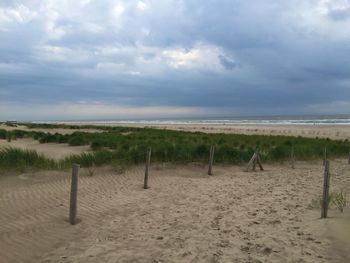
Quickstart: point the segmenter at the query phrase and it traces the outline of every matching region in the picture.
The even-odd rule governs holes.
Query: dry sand
[[[136,127],[143,128],[143,127],[163,129],[177,130],[194,132],[217,133],[230,133],[235,134],[258,135],[273,135],[296,136],[309,137],[313,138],[317,137],[321,138],[342,139],[350,139],[350,125],[261,125],[245,124],[247,125],[229,124],[224,125],[222,124],[173,124],[169,125],[165,124],[119,124],[111,126]]]
[[[49,158],[60,159],[68,156],[74,154],[79,154],[90,151],[90,146],[76,146],[72,147],[67,144],[49,143],[41,144],[36,140],[29,138],[22,139],[12,140],[10,143],[6,140],[0,139],[0,149],[3,148],[10,147],[24,149],[35,150],[39,153],[44,155]]]
[[[15,127],[9,126],[8,126],[5,124],[0,124],[0,129],[3,129],[9,131],[16,130],[31,131],[35,131],[48,133],[55,134],[53,133],[66,134],[71,134],[75,132],[75,131],[86,132],[103,132],[102,130],[92,129],[77,129],[61,128],[57,128],[53,129],[49,128],[28,128],[27,126],[21,125],[16,125]]]
[[[177,166],[172,165],[152,166],[150,176],[150,189],[142,190],[144,167],[135,167],[123,173],[119,173],[108,167],[98,169],[92,177],[86,176],[86,170],[80,171],[78,217],[82,221],[73,227],[67,222],[69,189],[69,173],[57,172],[42,172],[23,174],[16,176],[0,176],[0,262],[22,262],[174,262],[331,262],[350,262],[346,252],[349,248],[349,238],[345,235],[338,239],[337,231],[343,234],[344,227],[349,226],[348,209],[343,216],[334,210],[329,211],[330,219],[319,220],[320,210],[307,210],[307,204],[322,192],[323,168],[319,162],[313,164],[307,163],[298,163],[295,170],[289,168],[288,164],[266,165],[266,171],[246,173],[238,166],[214,166],[214,176],[206,176],[206,167],[199,165]],[[345,160],[331,161],[331,191],[342,189],[349,190],[350,180],[350,168]],[[339,222],[342,222],[341,229],[336,229]]]
[[[113,126],[130,127],[145,128],[143,127],[151,128],[175,130],[193,132],[216,133],[243,134],[250,135],[273,135],[296,136],[308,137],[313,138],[317,137],[321,138],[342,139],[340,140],[346,139],[350,140],[350,125],[277,125],[249,124],[242,125],[236,124],[157,124],[140,124],[121,123],[117,124],[105,124],[105,126]],[[41,128],[29,129],[27,127],[19,125],[18,127],[9,127],[3,124],[0,124],[0,129],[12,130],[17,129],[31,131],[38,131],[65,134],[69,134],[76,131],[91,132],[102,132],[102,130],[90,129],[66,129],[62,128],[56,129],[45,129]],[[68,123],[66,124],[79,125],[84,125],[81,123]],[[99,122],[95,125],[101,125]],[[92,122],[88,124],[94,125]]]

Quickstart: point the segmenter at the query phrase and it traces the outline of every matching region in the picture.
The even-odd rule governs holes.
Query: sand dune
[[[341,253],[331,253],[334,231],[328,227],[339,219],[336,211],[330,211],[331,218],[324,220],[319,219],[319,211],[308,210],[306,207],[310,200],[321,193],[322,183],[322,166],[319,162],[312,164],[298,163],[296,170],[290,169],[287,164],[267,166],[265,172],[246,173],[239,167],[215,166],[213,177],[206,176],[206,167],[199,165],[178,166],[172,165],[152,166],[150,177],[150,189],[142,190],[143,167],[135,167],[121,174],[110,168],[101,168],[95,171],[95,175],[91,177],[85,175],[86,171],[82,170],[79,185],[79,201],[78,214],[81,222],[73,227],[67,223],[70,173],[56,172],[42,172],[24,174],[15,177],[5,176],[0,177],[0,257],[3,262],[217,262],[329,262],[333,260],[346,260]],[[350,185],[349,165],[343,160],[332,162],[332,190],[340,189]],[[345,240],[339,239],[339,248],[348,248]]]

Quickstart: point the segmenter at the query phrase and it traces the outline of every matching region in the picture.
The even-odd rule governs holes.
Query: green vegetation
[[[35,151],[29,150],[24,150],[12,148],[6,148],[4,149],[0,149],[0,167],[6,169],[11,170],[15,169],[22,170],[28,167],[34,167],[40,169],[53,169],[58,167],[55,161],[47,158],[39,154]]]
[[[347,204],[347,196],[345,192],[342,191],[338,192],[334,192],[330,194],[328,199],[327,201],[330,208],[332,204],[334,206],[342,213]],[[307,206],[308,209],[320,209],[322,205],[322,196],[316,198],[313,198],[311,201]]]
[[[50,164],[42,167],[36,162],[27,162],[28,152],[18,153],[15,159],[10,162],[15,166],[19,163],[34,167],[43,168],[51,167],[52,169],[69,167],[74,161],[84,167],[116,163],[122,165],[134,164],[144,162],[146,149],[152,146],[152,162],[172,162],[177,163],[200,162],[207,162],[211,145],[215,145],[215,162],[220,163],[240,164],[249,160],[255,149],[259,148],[261,156],[264,162],[283,161],[289,159],[292,146],[294,146],[294,156],[300,160],[306,160],[322,158],[325,145],[329,158],[343,157],[347,156],[350,148],[350,143],[347,141],[313,138],[278,136],[270,136],[226,134],[207,134],[198,132],[194,133],[178,131],[162,130],[158,129],[118,127],[84,126],[41,124],[25,124],[31,128],[90,128],[99,129],[101,132],[87,132],[77,131],[71,134],[45,133],[46,132],[16,130],[10,131],[0,130],[0,139],[32,138],[42,143],[67,143],[72,146],[89,145],[93,152],[68,157],[58,162],[53,161],[38,155],[37,159]],[[0,161],[0,167],[7,165],[4,161]],[[6,151],[2,151],[2,155],[6,155]]]
[[[332,196],[332,203],[338,208],[340,212],[344,212],[343,211],[347,204],[347,197],[346,193],[341,191],[342,192],[336,193],[335,192]]]
[[[312,198],[310,202],[307,206],[307,208],[312,210],[313,209],[320,209],[322,205],[322,197],[318,197],[316,198]],[[328,203],[329,205],[329,202]]]

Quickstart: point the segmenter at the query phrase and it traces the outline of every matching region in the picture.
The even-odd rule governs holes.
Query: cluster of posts
[[[69,220],[70,224],[75,225],[77,222],[77,203],[78,181],[78,175],[80,166],[77,164],[73,164],[72,169],[71,187],[70,198]],[[330,173],[330,163],[327,159],[327,150],[325,146],[323,154],[324,178],[321,211],[321,218],[327,218],[329,202]],[[248,172],[249,170],[256,171],[256,166],[257,164],[262,172],[264,170],[262,165],[260,156],[259,149],[257,149],[248,163],[246,171]],[[146,163],[143,188],[148,190],[149,186],[148,184],[149,172],[151,157],[152,149],[148,148],[146,155]],[[214,155],[215,147],[211,145],[209,157],[208,175],[213,176],[213,171]],[[295,166],[294,147],[292,147],[290,156],[291,162],[291,166],[294,170]],[[349,152],[348,163],[350,165],[350,154]]]

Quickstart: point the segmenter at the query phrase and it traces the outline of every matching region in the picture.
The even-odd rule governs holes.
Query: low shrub
[[[0,139],[6,139],[7,137],[7,131],[2,129],[0,129]]]
[[[71,137],[68,141],[69,145],[74,146],[78,146],[87,145],[88,143],[88,142],[84,137],[80,136],[73,136],[75,137]]]

